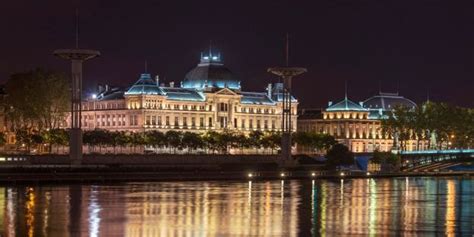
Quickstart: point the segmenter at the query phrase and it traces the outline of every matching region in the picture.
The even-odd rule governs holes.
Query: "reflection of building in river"
[[[435,234],[451,236],[468,234],[473,225],[472,216],[472,204],[473,183],[470,179],[418,178],[396,179],[365,179],[326,181],[300,181],[200,182],[138,183],[113,186],[97,186],[83,185],[30,187],[14,187],[0,188],[0,216],[3,220],[0,235],[5,236],[149,236],[305,236],[311,235],[346,236],[350,233],[362,235],[391,235],[400,233],[413,234]]]
[[[467,195],[459,195],[460,189],[464,187],[461,182],[455,180],[416,178],[408,179],[384,179],[367,179],[345,180],[341,182],[322,182],[315,185],[314,202],[312,209],[316,211],[313,215],[320,219],[313,220],[314,225],[313,229],[317,234],[330,236],[351,234],[372,235],[377,235],[381,233],[423,233],[422,231],[429,233],[437,232],[444,235],[453,236],[469,229],[474,223],[470,221],[460,221],[469,217],[469,209],[465,212],[459,205],[466,202],[461,199]]]
[[[298,198],[295,194],[298,185],[286,186],[285,193],[281,194],[281,183],[274,182],[258,183],[235,183],[224,187],[210,182],[199,186],[187,183],[173,183],[151,184],[146,186],[132,187],[133,192],[127,195],[127,219],[126,236],[220,236],[224,235],[243,236],[296,236],[298,222],[297,217]]]

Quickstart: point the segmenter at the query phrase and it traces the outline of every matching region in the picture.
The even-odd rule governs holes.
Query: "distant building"
[[[103,129],[134,132],[152,130],[159,130],[164,132],[177,129],[184,131],[201,132],[212,130],[220,131],[227,130],[240,131],[246,133],[256,130],[265,131],[281,131],[281,106],[283,85],[281,83],[269,84],[265,92],[250,92],[242,90],[241,83],[231,71],[223,65],[220,55],[201,55],[200,63],[193,69],[187,73],[180,85],[170,82],[166,85],[160,81],[158,75],[153,79],[149,73],[142,74],[136,82],[126,90],[106,86],[101,88],[97,95],[82,102],[82,126],[84,130]],[[293,97],[293,127],[296,128],[297,107],[298,101]]]
[[[309,132],[316,132],[328,134],[333,136],[341,143],[345,144],[353,152],[372,152],[376,149],[380,151],[391,151],[393,144],[393,138],[382,133],[381,124],[382,120],[388,118],[389,114],[393,108],[400,105],[414,108],[417,106],[414,102],[395,93],[384,93],[380,92],[379,94],[371,97],[362,102],[356,103],[348,99],[347,96],[341,101],[337,103],[328,102],[328,108],[318,110],[312,109],[305,109],[301,110],[298,120],[298,131]],[[306,147],[298,146],[298,153],[312,153],[317,152]],[[407,149],[412,150],[416,149],[416,141],[407,141]],[[421,147],[425,146],[424,142],[421,142]]]

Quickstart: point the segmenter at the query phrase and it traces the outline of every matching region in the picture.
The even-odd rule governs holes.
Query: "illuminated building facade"
[[[200,63],[193,69],[186,74],[184,79],[178,87],[173,81],[167,85],[161,83],[158,76],[153,79],[149,73],[141,74],[140,78],[127,90],[106,86],[100,90],[98,94],[82,103],[82,126],[83,130],[104,129],[119,131],[136,131],[159,130],[164,132],[175,129],[194,132],[204,132],[210,130],[227,130],[240,131],[246,133],[256,130],[265,131],[281,131],[282,83],[269,84],[265,92],[247,92],[242,90],[240,82],[230,70],[223,65],[220,55],[213,55],[210,51],[208,55],[201,55]],[[298,101],[292,97],[292,104],[293,128],[296,128],[296,114]]]
[[[417,105],[412,101],[401,96],[397,93],[386,93],[380,92],[379,94],[371,97],[362,102],[356,103],[346,97],[341,101],[337,103],[329,102],[327,109],[317,110],[302,110],[298,119],[298,131],[309,132],[316,132],[328,134],[333,136],[341,143],[345,144],[353,152],[373,152],[374,150],[385,151],[391,151],[394,141],[393,137],[383,133],[381,127],[382,120],[388,118],[388,114],[397,106],[405,106],[414,109]],[[407,150],[416,150],[417,143],[414,139],[407,142]],[[318,152],[299,145],[298,150],[299,153],[313,153]],[[421,141],[419,145],[421,150],[427,146],[426,141]]]

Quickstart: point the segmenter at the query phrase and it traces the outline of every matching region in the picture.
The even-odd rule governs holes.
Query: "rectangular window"
[[[187,128],[187,118],[185,117],[183,117],[183,128]]]
[[[192,117],[191,120],[191,124],[192,128],[195,128],[196,126],[196,122],[195,117]]]
[[[160,126],[162,125],[161,116],[157,116],[157,125]]]
[[[237,118],[234,118],[234,128],[237,128],[238,126],[237,122]]]
[[[146,116],[145,125],[150,125],[151,124],[150,120],[150,116],[148,115]]]
[[[202,129],[204,126],[204,119],[202,116],[200,119],[200,125],[199,125]]]
[[[156,116],[152,116],[151,119],[151,123],[152,125],[156,125]]]
[[[244,128],[245,128],[245,119],[242,119],[241,122],[241,127]]]
[[[256,123],[257,129],[259,129],[261,128],[260,121],[260,120],[256,120],[257,124]]]
[[[175,128],[179,128],[179,118],[177,117],[175,117],[174,126]]]
[[[267,130],[268,128],[268,120],[264,120],[264,129]]]
[[[165,120],[166,122],[166,126],[170,126],[170,120],[169,116],[166,116]]]
[[[251,119],[249,119],[249,128],[252,129],[253,129],[253,120]]]
[[[212,117],[209,117],[208,123],[208,127],[211,128],[213,126],[212,121]]]
[[[272,120],[272,130],[275,130],[276,128],[276,124],[275,120]]]

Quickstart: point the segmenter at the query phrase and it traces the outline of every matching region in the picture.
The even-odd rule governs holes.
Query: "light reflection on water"
[[[451,236],[474,234],[474,179],[448,178],[398,178],[394,179],[367,179],[323,181],[317,180],[298,181],[288,180],[282,181],[202,182],[161,182],[131,183],[119,185],[94,185],[38,186],[33,187],[17,186],[0,187],[0,236],[189,236],[338,236],[357,235],[372,236],[401,234],[410,235],[442,235]]]

